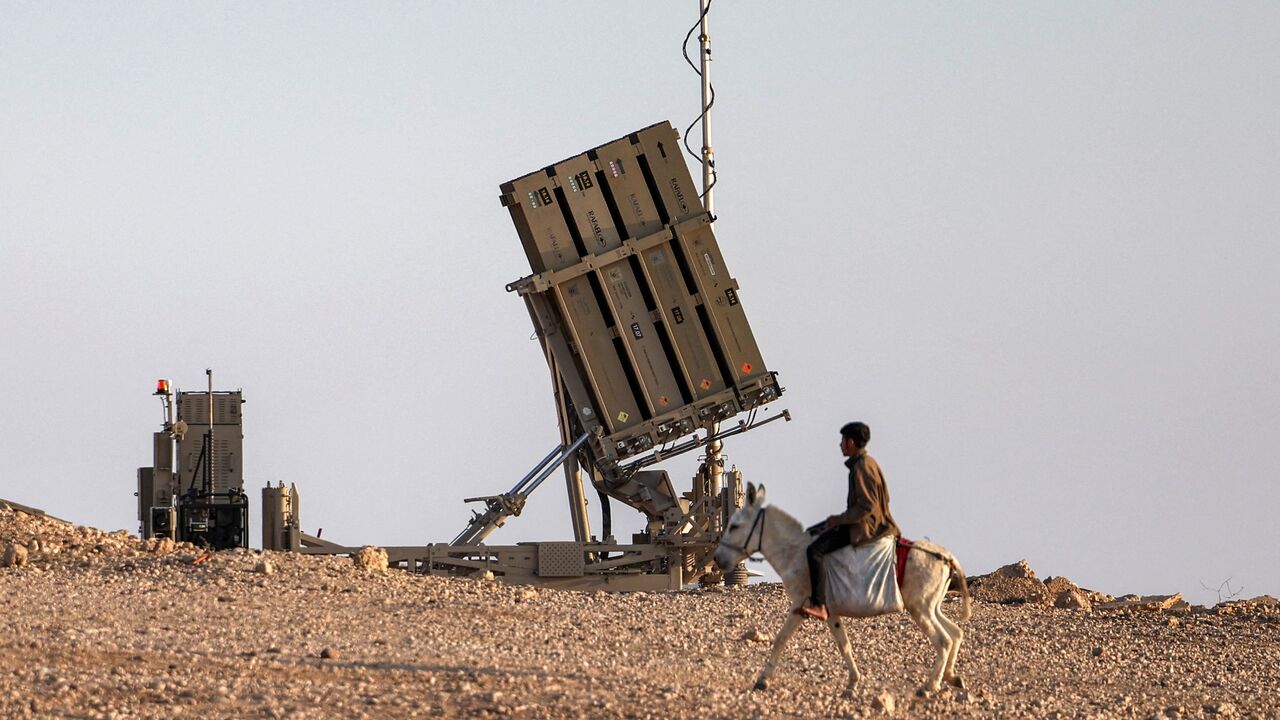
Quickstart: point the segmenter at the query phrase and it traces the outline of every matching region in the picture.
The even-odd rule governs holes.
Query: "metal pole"
[[[570,515],[575,541],[585,543],[591,539],[590,523],[580,464],[574,454],[563,463],[569,504]],[[548,361],[553,377],[562,445],[568,445],[572,439],[571,432],[572,423],[570,418],[567,392],[554,357],[548,352]]]
[[[215,464],[214,457],[214,400],[212,387],[212,368],[206,370],[209,405],[208,430],[208,448],[206,460],[206,475],[207,479],[206,492],[214,493]]]
[[[700,52],[702,115],[702,182],[705,210],[714,218],[713,186],[714,182],[714,152],[711,139],[712,127],[711,106],[713,97],[710,74],[711,54],[711,40],[708,30],[708,14],[711,0],[699,0],[700,12]],[[723,481],[724,460],[722,454],[722,444],[719,438],[719,423],[714,423],[710,429],[711,435],[716,438],[708,446],[705,461],[710,481],[709,485],[712,493],[719,494]]]
[[[563,449],[563,450],[554,462],[546,468],[530,483],[525,488],[520,491],[520,494],[525,495],[531,494],[543,481],[563,463],[572,457],[575,452],[585,443],[590,436],[590,433],[584,433],[571,444]]]
[[[702,104],[702,181],[705,210],[714,216],[713,192],[712,188],[713,184],[714,153],[711,141],[712,124],[711,109],[712,93],[710,75],[711,51],[711,40],[708,31],[708,13],[711,0],[699,0],[700,10],[700,61],[702,86],[701,90]]]
[[[563,444],[555,448],[546,456],[509,491],[512,494],[517,494],[523,491],[525,485],[531,481],[535,476],[545,468],[548,463],[560,456],[563,450]]]

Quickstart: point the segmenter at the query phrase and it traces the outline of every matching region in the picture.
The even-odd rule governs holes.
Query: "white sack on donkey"
[[[830,616],[827,622],[849,673],[845,691],[850,694],[860,677],[843,624],[842,617],[865,617],[905,609],[936,650],[933,671],[917,692],[923,695],[938,691],[944,681],[956,687],[964,687],[955,665],[963,637],[962,628],[940,611],[948,589],[955,583],[962,596],[961,622],[970,618],[971,601],[964,573],[958,561],[945,549],[932,543],[918,542],[906,549],[901,588],[890,574],[898,600],[886,598],[882,565],[860,580],[828,583]],[[804,619],[798,612],[808,598],[810,588],[806,553],[811,536],[799,522],[779,508],[766,505],[765,488],[748,484],[746,505],[731,517],[714,557],[720,569],[731,568],[748,556],[761,553],[782,579],[789,601],[789,611],[753,688],[764,690],[791,635]],[[854,549],[879,557],[884,548],[876,548],[874,543]],[[843,573],[839,566],[827,566],[828,579]],[[891,557],[895,551],[895,538],[886,538]]]
[[[823,557],[826,605],[832,614],[848,617],[870,617],[900,611],[903,607],[896,576],[896,537],[885,537],[864,545],[845,547]]]

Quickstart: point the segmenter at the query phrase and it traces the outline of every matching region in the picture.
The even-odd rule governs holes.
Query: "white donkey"
[[[761,553],[782,579],[790,602],[790,610],[773,643],[770,654],[754,685],[754,690],[764,690],[791,635],[804,620],[798,610],[808,598],[810,589],[806,549],[812,538],[800,523],[782,510],[766,505],[765,488],[748,483],[746,505],[732,516],[713,558],[722,570],[728,570],[748,556]],[[957,582],[963,599],[961,621],[970,619],[971,603],[965,575],[958,562],[948,551],[932,543],[916,542],[908,553],[901,591],[904,608],[935,648],[936,660],[931,677],[916,692],[922,696],[937,692],[943,681],[956,687],[964,687],[955,667],[964,632],[941,612],[941,604],[952,582]],[[850,694],[858,681],[859,674],[841,618],[833,613],[827,622],[849,672],[845,693]]]

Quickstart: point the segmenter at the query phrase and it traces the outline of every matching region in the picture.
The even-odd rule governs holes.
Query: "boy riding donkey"
[[[806,549],[811,583],[810,603],[797,610],[802,614],[824,621],[828,619],[823,572],[823,556],[844,547],[863,545],[887,536],[901,536],[900,531],[889,510],[889,495],[880,466],[865,450],[870,438],[869,426],[861,422],[851,422],[841,428],[841,452],[849,459],[844,463],[849,470],[847,508],[843,514],[829,516],[823,524],[812,529],[821,531]]]

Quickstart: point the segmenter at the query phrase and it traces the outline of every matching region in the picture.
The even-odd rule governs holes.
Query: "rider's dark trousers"
[[[822,560],[823,556],[851,544],[849,528],[844,525],[822,531],[808,546],[806,552],[811,582],[811,601],[815,605],[825,605],[825,585],[822,570]]]

